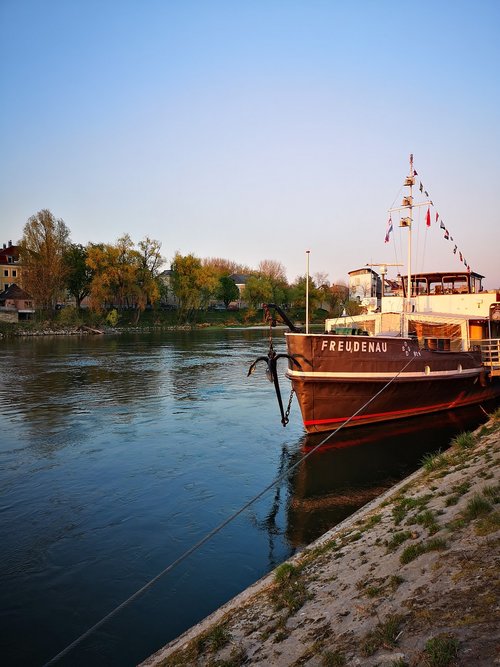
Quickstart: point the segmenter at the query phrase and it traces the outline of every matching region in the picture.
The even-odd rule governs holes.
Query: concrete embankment
[[[447,452],[427,459],[423,468],[343,522],[314,543],[142,663],[143,667],[183,665],[220,666],[254,665],[288,667],[292,665],[321,666],[359,665],[369,667],[465,666],[474,667],[500,664],[499,536],[500,526],[499,496],[500,414],[498,410],[488,423],[473,434],[460,434]]]

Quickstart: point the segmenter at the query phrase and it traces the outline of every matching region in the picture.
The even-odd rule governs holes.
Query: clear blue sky
[[[388,211],[408,170],[408,155],[414,152],[416,169],[455,241],[447,242],[437,224],[427,230],[417,214],[413,234],[420,258],[412,260],[414,270],[453,269],[462,266],[451,250],[456,242],[473,270],[487,275],[486,287],[500,287],[500,220],[498,194],[500,187],[500,1],[494,0],[396,2],[383,0],[234,0],[230,1],[150,0],[0,0],[0,242],[17,241],[29,216],[46,207],[68,224],[74,243],[113,242],[126,231],[136,242],[146,236],[162,241],[162,252],[169,262],[176,251],[207,257],[225,257],[256,267],[262,258],[282,261],[291,280],[306,270],[305,250],[310,250],[310,273],[326,272],[334,282],[368,262],[401,262],[405,240],[396,224],[391,244],[384,244]]]

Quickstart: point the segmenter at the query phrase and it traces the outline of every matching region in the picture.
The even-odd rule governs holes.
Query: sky
[[[65,221],[74,243],[113,243],[127,232],[136,243],[147,236],[160,241],[167,268],[176,252],[204,257],[222,257],[256,268],[262,259],[281,261],[290,281],[306,273],[308,249],[310,274],[325,273],[331,282],[346,281],[348,272],[370,263],[406,263],[407,230],[398,228],[398,212],[392,213],[393,231],[385,244],[389,208],[401,204],[401,189],[413,152],[415,169],[433,203],[431,228],[425,225],[426,207],[415,209],[412,230],[412,270],[462,270],[464,257],[471,269],[486,276],[486,288],[500,288],[500,207],[497,202],[500,180],[500,2],[496,0],[424,0],[413,3],[385,0],[0,0],[0,243],[20,241],[27,219],[43,208]],[[445,240],[442,221],[454,241]]]

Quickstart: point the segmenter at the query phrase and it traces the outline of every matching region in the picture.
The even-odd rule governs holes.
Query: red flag
[[[427,227],[430,227],[431,225],[430,208],[429,206],[428,209],[426,217],[426,223]]]
[[[438,212],[436,212],[435,217],[435,218],[436,224],[439,218],[439,216]]]

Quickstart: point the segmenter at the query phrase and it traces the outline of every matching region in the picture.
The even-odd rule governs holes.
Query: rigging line
[[[402,372],[415,360],[413,356],[400,370],[396,375],[392,378],[362,406],[319,443],[295,463],[289,467],[256,495],[197,542],[188,549],[153,578],[96,623],[45,664],[44,667],[54,664],[67,654],[119,612],[142,595],[158,581],[218,533],[276,485],[283,481],[288,475],[319,448],[335,435],[378,397],[381,393],[387,389]]]

